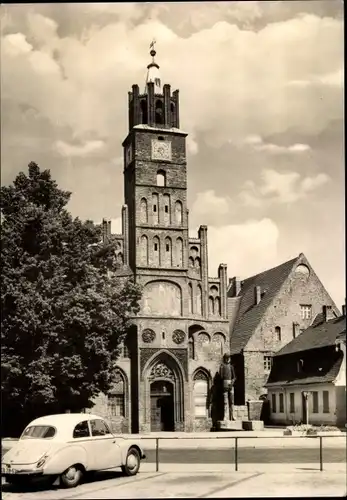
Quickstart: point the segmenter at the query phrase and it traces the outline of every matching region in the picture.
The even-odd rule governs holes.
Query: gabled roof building
[[[345,310],[343,316],[327,320],[327,308],[324,307],[321,321],[314,324],[308,328],[298,337],[282,348],[273,358],[273,365],[266,385],[271,407],[270,417],[273,422],[286,424],[295,423],[329,424],[343,426],[346,422],[346,321]]]
[[[299,335],[321,316],[323,306],[328,306],[328,313],[333,317],[338,317],[340,313],[333,301],[312,268],[305,256],[302,252],[299,256],[271,269],[249,278],[242,282],[236,278],[230,280],[228,292],[228,305],[230,325],[230,349],[235,367],[237,379],[235,386],[235,404],[243,404],[248,400],[256,400],[267,392],[265,384],[271,369],[273,355]]]

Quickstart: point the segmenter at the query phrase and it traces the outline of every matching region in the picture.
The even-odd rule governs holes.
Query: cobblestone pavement
[[[92,480],[74,489],[64,490],[55,486],[48,488],[37,486],[24,490],[15,490],[7,485],[2,486],[2,498],[6,500],[55,500],[84,499],[141,498],[188,497],[192,498],[233,497],[259,497],[261,491],[261,496],[274,497],[346,496],[346,469],[345,464],[330,464],[325,471],[310,470],[310,464],[301,464],[292,465],[283,473],[283,464],[280,464],[282,468],[262,464],[261,468],[253,467],[257,464],[248,464],[243,472],[228,472],[219,470],[199,472],[193,467],[186,467],[186,472],[175,471],[154,473],[143,471],[133,478],[123,477],[119,472],[110,472],[100,473]],[[252,465],[254,470],[249,470]]]

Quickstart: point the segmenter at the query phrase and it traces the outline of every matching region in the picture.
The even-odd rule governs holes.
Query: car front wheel
[[[125,465],[122,466],[122,470],[125,475],[130,476],[136,475],[140,467],[140,456],[139,451],[135,448],[130,448],[128,451]]]
[[[72,466],[67,469],[61,474],[60,479],[62,486],[66,488],[72,488],[77,486],[80,482],[83,476],[82,470],[76,466]]]

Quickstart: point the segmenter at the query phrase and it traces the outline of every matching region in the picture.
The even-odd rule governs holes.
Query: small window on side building
[[[272,412],[275,413],[276,413],[276,395],[274,392],[272,395],[271,402]]]
[[[283,393],[280,393],[279,396],[279,413],[284,413],[284,397]]]
[[[329,391],[323,391],[323,413],[329,413]]]
[[[272,361],[272,356],[270,355],[264,355],[264,370],[267,374],[268,373],[271,371]]]
[[[275,327],[275,331],[276,339],[279,341],[281,341],[281,327],[277,326]]]
[[[312,319],[312,305],[306,305],[305,304],[300,306],[301,310],[301,318],[304,319]]]
[[[319,404],[318,397],[318,393],[317,391],[313,391],[312,394],[312,402],[313,406],[312,411],[314,413],[318,413]]]

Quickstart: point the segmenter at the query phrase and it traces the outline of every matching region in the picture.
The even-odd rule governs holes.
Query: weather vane
[[[155,47],[156,41],[154,38],[151,43],[149,48],[155,50]]]

